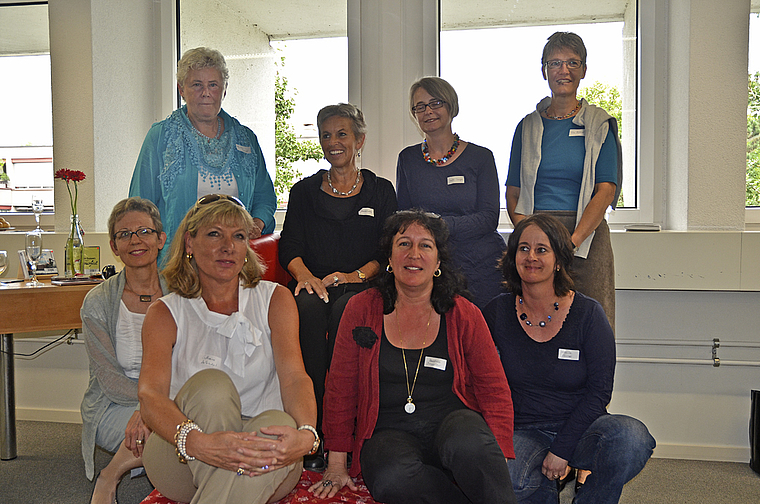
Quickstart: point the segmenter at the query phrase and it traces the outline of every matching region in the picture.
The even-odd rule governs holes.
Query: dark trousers
[[[361,283],[348,283],[333,287],[327,287],[329,300],[327,304],[315,294],[309,294],[304,288],[295,298],[299,314],[300,323],[299,328],[301,352],[306,372],[312,380],[318,409],[317,429],[321,432],[323,402],[326,375],[329,367],[335,340],[342,313],[348,301],[352,296],[366,288],[366,284]]]
[[[388,504],[436,504],[501,503],[516,504],[506,460],[492,432],[480,414],[467,409],[453,411],[440,423],[432,442],[426,442],[418,437],[404,431],[388,429],[377,431],[363,446],[361,453],[362,475],[374,500]]]

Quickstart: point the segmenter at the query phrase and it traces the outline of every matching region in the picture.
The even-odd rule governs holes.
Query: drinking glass
[[[41,195],[32,195],[32,209],[35,216],[37,226],[36,228],[37,232],[41,230],[40,225],[40,216],[44,209],[44,205],[43,200]]]
[[[6,271],[8,264],[7,256],[7,252],[5,251],[0,251],[0,277]]]
[[[36,230],[26,233],[26,250],[27,256],[31,264],[32,274],[32,280],[25,285],[29,286],[37,287],[42,285],[42,283],[38,281],[36,275],[37,263],[42,251],[42,235],[39,231]]]

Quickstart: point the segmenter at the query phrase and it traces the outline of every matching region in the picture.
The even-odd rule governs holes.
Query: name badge
[[[210,355],[204,355],[200,360],[200,364],[203,366],[207,366],[215,368],[219,368],[220,364],[221,358],[216,356]]]
[[[453,176],[447,177],[447,183],[448,185],[459,184],[464,184],[465,182],[465,177],[461,175],[459,176]]]
[[[359,210],[358,215],[363,216],[367,216],[374,217],[374,209],[369,207],[364,207]]]
[[[437,369],[443,371],[446,369],[447,361],[444,359],[427,356],[424,362],[424,367],[429,368]]]
[[[558,359],[563,360],[579,361],[580,351],[578,350],[564,349],[560,348],[558,352]]]
[[[572,137],[581,136],[585,136],[585,129],[570,129],[569,132],[569,136]]]
[[[237,144],[236,145],[237,150],[247,154],[251,154],[251,147],[249,146],[245,146]]]

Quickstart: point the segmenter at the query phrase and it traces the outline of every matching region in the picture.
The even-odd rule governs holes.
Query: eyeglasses
[[[564,63],[569,70],[575,70],[580,68],[583,63],[579,60],[575,59],[569,60],[550,60],[545,63],[545,65],[548,69],[555,70],[559,69]]]
[[[142,240],[153,235],[157,233],[156,229],[148,228],[140,228],[135,231],[124,230],[116,232],[113,236],[113,239],[116,241],[126,242],[131,241],[132,235],[136,235],[140,240]]]
[[[245,206],[241,200],[233,196],[224,194],[209,194],[201,197],[197,201],[193,207],[193,213],[198,210],[201,206],[215,202],[223,199],[231,202],[245,209]]]
[[[412,111],[416,114],[420,114],[424,112],[428,106],[432,110],[438,109],[442,107],[446,102],[438,99],[434,99],[427,103],[420,103],[412,107]]]

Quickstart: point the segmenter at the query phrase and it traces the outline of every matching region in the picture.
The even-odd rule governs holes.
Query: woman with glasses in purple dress
[[[410,91],[410,113],[424,137],[423,143],[405,148],[398,156],[396,185],[399,210],[418,208],[439,214],[445,221],[450,231],[449,245],[452,252],[452,262],[465,276],[475,304],[481,308],[502,291],[501,278],[495,266],[505,247],[504,241],[497,231],[500,209],[498,176],[492,151],[462,139],[452,131],[452,122],[459,112],[458,99],[455,89],[446,81],[438,77],[425,77],[412,84]]]

